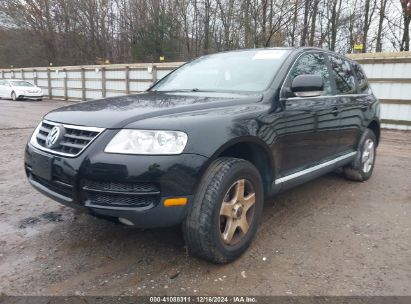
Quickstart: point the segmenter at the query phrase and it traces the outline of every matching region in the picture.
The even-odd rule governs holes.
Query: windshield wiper
[[[201,90],[197,88],[192,88],[194,89],[182,89],[168,90],[170,92],[198,92]]]
[[[161,92],[217,92],[213,90],[202,90],[198,88],[193,88],[191,89],[178,89],[162,90],[152,90],[150,91]]]

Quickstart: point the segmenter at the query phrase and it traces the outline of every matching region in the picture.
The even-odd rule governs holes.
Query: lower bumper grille
[[[152,183],[125,183],[113,182],[101,181],[85,180],[83,184],[83,188],[87,190],[93,190],[113,192],[137,193],[153,194],[155,192],[156,194],[160,192],[159,188],[156,184]]]
[[[126,207],[145,208],[157,205],[160,199],[160,196],[135,196],[114,194],[100,193],[89,193],[88,195],[89,205],[94,206]]]
[[[125,183],[101,181],[84,180],[82,183],[82,188],[85,194],[86,201],[88,206],[107,207],[139,208],[148,208],[153,207],[161,201],[160,188],[155,183]]]
[[[52,191],[71,199],[72,199],[73,195],[73,189],[72,185],[64,183],[64,182],[57,180],[48,181],[38,176],[31,174],[30,175],[31,179],[40,184],[44,186]]]

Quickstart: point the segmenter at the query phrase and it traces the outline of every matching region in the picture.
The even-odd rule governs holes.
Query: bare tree
[[[362,42],[363,46],[362,51],[364,54],[367,50],[368,44],[367,46],[369,35],[369,31],[371,23],[372,22],[375,11],[376,5],[376,1],[374,0],[371,3],[371,0],[365,0],[364,10],[365,16],[364,14],[363,29]]]
[[[303,25],[301,33],[301,40],[300,45],[305,47],[308,34],[309,26],[309,18],[310,10],[309,12],[310,4],[311,0],[304,0],[304,8]]]
[[[403,27],[403,34],[401,42],[400,50],[403,51],[409,51],[410,49],[410,35],[409,30],[410,32],[411,12],[411,0],[400,0],[401,4],[403,21],[404,22]]]
[[[383,25],[385,17],[386,11],[387,1],[389,0],[380,0],[379,11],[378,28],[377,32],[376,45],[376,52],[381,52],[382,50],[382,41]]]
[[[158,61],[160,56],[165,56],[166,60],[186,60],[201,55],[224,50],[243,48],[279,46],[303,46],[307,45],[324,47],[344,53],[352,51],[357,40],[363,43],[364,51],[401,50],[409,50],[411,13],[411,0],[206,0],[5,0],[1,0],[0,13],[0,66],[47,65],[51,62],[55,65],[84,64],[105,62]],[[26,41],[30,41],[31,52],[17,51],[18,41]],[[14,26],[4,26],[5,20]]]

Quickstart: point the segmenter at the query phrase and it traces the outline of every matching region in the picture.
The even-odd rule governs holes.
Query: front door
[[[334,96],[330,77],[326,54],[319,52],[308,52],[299,57],[293,66],[284,84],[282,92],[282,96],[284,104],[284,110],[282,114],[285,124],[285,129],[279,137],[276,155],[280,157],[279,163],[280,167],[277,173],[283,177],[316,165],[333,157],[335,153],[338,140],[339,126],[339,119],[338,102]],[[322,96],[314,97],[297,97],[292,94],[290,90],[291,82],[297,75],[312,74],[322,76],[324,83],[324,91]]]

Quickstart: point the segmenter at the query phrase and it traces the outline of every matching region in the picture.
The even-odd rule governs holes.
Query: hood
[[[234,104],[246,104],[261,101],[263,95],[259,94],[250,95],[226,93],[192,92],[185,93],[181,92],[176,93],[166,92],[147,92],[139,94],[110,98],[75,104],[57,109],[47,114],[44,118],[51,121],[55,122],[68,124],[106,128],[121,128],[130,123],[140,120],[165,115],[183,113],[204,109],[231,106]]]

